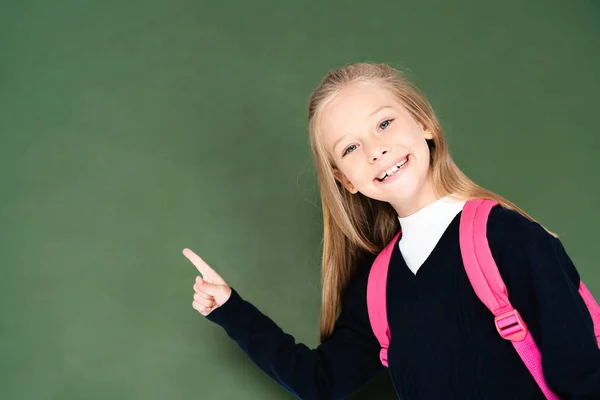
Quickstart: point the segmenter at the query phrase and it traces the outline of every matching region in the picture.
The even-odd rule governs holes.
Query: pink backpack
[[[466,273],[477,296],[494,315],[496,328],[502,338],[510,340],[547,399],[560,399],[549,388],[543,375],[540,352],[518,311],[512,307],[509,301],[506,287],[500,275],[487,242],[487,222],[490,211],[497,203],[492,200],[468,200],[463,209],[460,222],[460,247]],[[400,236],[400,231],[393,239],[379,254],[373,264],[368,278],[367,295],[367,304],[370,321],[373,331],[381,346],[380,358],[383,365],[387,366],[387,352],[390,336],[386,312],[386,285],[389,263],[394,246]],[[594,331],[600,347],[600,307],[584,284],[581,281],[579,291],[589,310],[594,323]]]

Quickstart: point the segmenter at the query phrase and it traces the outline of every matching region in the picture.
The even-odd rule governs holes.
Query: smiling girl
[[[444,133],[429,103],[418,89],[393,67],[380,64],[353,64],[330,72],[313,92],[309,104],[309,134],[320,185],[324,227],[322,270],[322,300],[321,343],[315,350],[297,342],[232,288],[197,255],[187,248],[184,253],[203,275],[195,281],[193,307],[209,320],[222,326],[257,366],[294,395],[303,399],[333,399],[347,397],[387,367],[400,399],[541,399],[545,398],[600,399],[600,355],[591,312],[581,297],[579,274],[559,240],[511,202],[475,184],[461,172],[450,157]],[[514,308],[518,309],[541,355],[547,393],[534,378],[510,342],[497,334],[493,316],[477,296],[465,269],[460,240],[461,215],[466,204],[476,198],[496,201],[487,221],[487,241]],[[372,329],[367,301],[369,277],[375,256],[387,245],[391,249],[385,296],[389,344],[385,360],[381,356],[381,345]]]

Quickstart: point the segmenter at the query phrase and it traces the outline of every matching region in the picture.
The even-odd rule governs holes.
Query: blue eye
[[[386,120],[380,123],[378,128],[379,131],[385,129],[390,125],[393,120],[391,119],[387,120]]]
[[[344,151],[342,157],[351,152],[355,150],[357,146],[355,145],[351,145],[347,147]]]

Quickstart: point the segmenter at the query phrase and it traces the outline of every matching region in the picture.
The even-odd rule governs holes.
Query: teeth
[[[396,172],[404,165],[408,162],[408,157],[403,161],[398,163],[387,170],[378,177],[379,180],[382,181]]]

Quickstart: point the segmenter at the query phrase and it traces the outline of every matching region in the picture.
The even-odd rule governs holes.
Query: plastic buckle
[[[527,335],[528,331],[527,327],[517,310],[514,309],[496,317],[495,318],[496,329],[502,338],[512,341],[523,341]]]
[[[384,366],[388,367],[388,363],[387,348],[385,347],[381,349],[380,354],[380,360]]]

